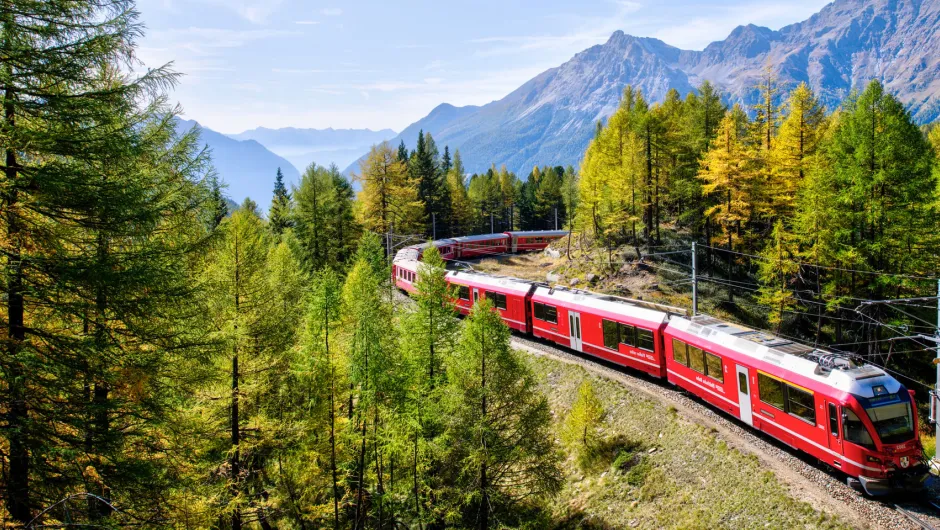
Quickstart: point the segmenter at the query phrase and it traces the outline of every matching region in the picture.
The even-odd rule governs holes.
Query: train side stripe
[[[695,382],[672,370],[667,370],[667,372],[685,381],[718,398],[723,400],[732,405],[736,407],[740,407],[739,403],[733,401],[724,396],[717,393]]]
[[[844,461],[864,469],[881,473],[883,469],[877,468],[873,468],[847,458],[845,456],[834,451],[805,437],[804,436],[768,419],[763,415],[759,417],[761,422],[765,422],[771,424],[780,429],[802,440],[807,443],[812,445]]]

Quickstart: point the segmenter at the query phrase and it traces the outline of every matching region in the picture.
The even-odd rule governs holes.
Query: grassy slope
[[[540,379],[543,391],[549,398],[557,422],[562,421],[576,398],[578,387],[586,377],[590,377],[597,395],[606,408],[604,435],[608,440],[620,435],[631,447],[631,467],[624,469],[613,468],[610,457],[599,462],[586,472],[581,472],[573,457],[566,463],[567,483],[561,494],[554,500],[551,508],[562,528],[847,528],[848,524],[814,510],[809,504],[793,498],[773,474],[763,469],[756,458],[728,447],[711,432],[678,416],[673,409],[647,397],[628,390],[618,383],[592,375],[582,368],[546,358],[529,357],[531,366]]]

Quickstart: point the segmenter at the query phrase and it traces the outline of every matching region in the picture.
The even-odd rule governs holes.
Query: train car
[[[413,259],[402,259],[400,260],[396,258],[392,265],[392,274],[396,287],[410,294],[415,292],[415,283],[417,279],[418,269],[420,262]]]
[[[530,308],[533,335],[612,362],[651,374],[657,377],[665,377],[666,366],[664,361],[663,332],[668,320],[669,312],[640,306],[636,303],[622,298],[557,287],[538,286],[531,297]]]
[[[744,422],[798,449],[847,474],[849,485],[870,495],[882,495],[896,489],[915,490],[922,488],[926,475],[912,393],[884,371],[871,365],[858,365],[846,357],[706,316],[672,318],[665,330],[667,379]]]
[[[455,301],[458,311],[465,315],[469,313],[473,305],[482,297],[489,299],[494,308],[509,327],[523,333],[528,333],[527,302],[530,293],[535,286],[530,282],[512,278],[499,277],[477,273],[452,271],[447,274],[446,278],[449,285],[454,286],[456,292]]]
[[[420,261],[423,257],[424,252],[430,245],[434,245],[439,251],[442,258],[446,261],[456,259],[458,248],[457,242],[452,239],[442,239],[410,246],[400,249],[396,254],[394,260],[397,261],[411,260]]]
[[[504,233],[500,234],[488,234],[453,238],[457,246],[457,259],[465,259],[491,255],[503,254],[509,252],[510,236]]]
[[[568,231],[548,230],[542,231],[513,231],[505,232],[510,238],[510,251],[514,253],[543,250],[551,243],[568,235]]]

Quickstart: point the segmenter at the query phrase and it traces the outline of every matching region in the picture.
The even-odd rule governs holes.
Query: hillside
[[[577,164],[593,134],[596,121],[611,115],[626,84],[640,87],[651,101],[660,101],[671,87],[684,95],[706,79],[718,85],[729,103],[753,104],[756,81],[766,63],[778,66],[782,83],[791,87],[805,80],[831,110],[851,91],[873,78],[878,78],[909,107],[919,123],[940,118],[940,0],[836,0],[808,20],[776,30],[752,25],[738,27],[725,39],[711,44],[701,51],[682,50],[656,39],[634,37],[617,30],[606,43],[584,50],[562,65],[543,72],[502,99],[480,107],[440,106],[390,141],[395,144],[402,140],[412,148],[419,129],[431,132],[439,144],[460,150],[468,171],[481,172],[494,162],[518,173],[528,172],[534,165],[558,165]],[[358,169],[352,164],[346,172]]]
[[[200,129],[201,141],[210,149],[214,166],[220,178],[227,186],[226,195],[237,203],[241,203],[247,196],[251,198],[265,211],[271,200],[274,179],[278,168],[281,168],[288,185],[299,182],[299,174],[296,168],[287,160],[271,152],[258,142],[253,140],[237,140],[205,127],[195,121],[179,119],[178,130],[188,130],[196,126]]]
[[[374,144],[379,143],[395,136],[396,132],[390,129],[374,131],[367,129],[316,129],[288,128],[272,129],[261,127],[228,136],[237,140],[255,140],[271,151],[291,162],[301,172],[311,163],[327,166],[335,164],[342,169],[354,161]]]

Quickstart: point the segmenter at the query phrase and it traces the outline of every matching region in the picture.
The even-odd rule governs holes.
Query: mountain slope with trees
[[[863,88],[871,79],[877,79],[911,110],[918,123],[927,123],[940,116],[940,0],[836,0],[806,21],[776,30],[750,25],[737,27],[725,40],[712,43],[702,51],[681,50],[656,39],[635,37],[616,31],[606,43],[589,48],[562,65],[542,73],[502,99],[480,107],[448,108],[449,120],[438,120],[438,108],[389,142],[396,146],[403,139],[411,149],[417,129],[432,133],[437,140],[461,151],[468,172],[483,172],[492,163],[522,174],[538,164],[578,165],[598,121],[610,116],[625,85],[641,89],[649,102],[662,102],[669,89],[676,89],[682,97],[708,79],[722,92],[726,104],[738,103],[748,111],[757,101],[756,85],[766,64],[777,66],[781,84],[790,89],[805,81],[829,109],[834,108],[855,88]]]

